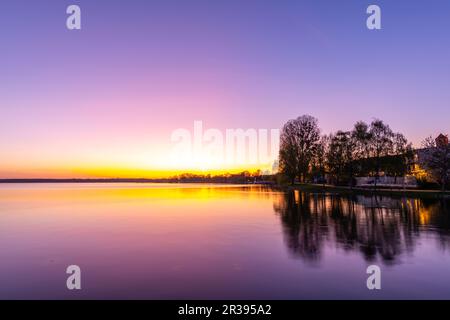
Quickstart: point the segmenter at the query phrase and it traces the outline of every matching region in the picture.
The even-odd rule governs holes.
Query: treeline
[[[171,183],[172,182],[185,183],[222,183],[237,184],[260,183],[274,183],[277,181],[273,175],[263,175],[260,170],[257,170],[253,172],[247,171],[243,171],[239,173],[229,174],[231,173],[219,174],[215,175],[207,174],[200,174],[186,173],[175,176],[169,179]]]
[[[281,178],[293,184],[297,180],[301,182],[325,182],[326,177],[331,184],[354,186],[354,177],[359,176],[368,176],[379,177],[382,172],[390,176],[398,177],[407,174],[413,159],[413,151],[412,147],[403,134],[392,131],[390,127],[381,120],[376,119],[369,124],[362,121],[357,122],[350,131],[341,131],[327,135],[321,135],[317,119],[308,115],[303,115],[286,123],[283,127],[280,138],[279,167]]]
[[[257,183],[272,184],[276,183],[276,177],[273,175],[263,175],[259,169],[254,171],[244,171],[237,173],[227,173],[214,175],[210,174],[205,174],[185,173],[166,178],[105,178],[69,179],[0,179],[0,183],[217,183],[240,184]]]

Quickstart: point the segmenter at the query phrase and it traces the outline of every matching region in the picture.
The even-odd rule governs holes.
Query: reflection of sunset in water
[[[353,196],[349,197],[330,194],[279,191],[259,186],[174,184],[22,184],[0,185],[0,281],[0,296],[10,298],[69,298],[73,296],[65,288],[65,268],[71,264],[79,264],[83,271],[83,289],[78,297],[89,298],[304,298],[363,297],[368,294],[365,288],[365,267],[373,263],[383,266],[383,276],[390,280],[381,293],[383,298],[410,297],[416,279],[425,285],[420,297],[449,297],[450,287],[440,280],[446,273],[450,264],[449,237],[450,224],[448,200]]]

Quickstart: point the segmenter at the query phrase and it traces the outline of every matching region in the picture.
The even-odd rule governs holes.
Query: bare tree
[[[297,173],[298,160],[297,157],[297,145],[295,137],[295,125],[291,122],[289,122],[284,125],[280,138],[279,159],[279,171],[288,177],[291,183],[294,184]]]
[[[317,176],[320,176],[321,180],[322,180],[322,184],[325,184],[326,168],[326,156],[328,152],[329,143],[330,139],[330,136],[326,135],[321,136],[321,137],[317,146],[316,153],[313,159],[313,163],[312,167],[313,167],[312,173]]]
[[[316,153],[320,138],[320,131],[318,127],[318,119],[308,115],[304,115],[297,118],[298,119],[289,120],[283,127],[280,138],[280,150],[279,155],[280,171],[287,175],[293,183],[296,174],[300,182],[304,182],[309,171],[313,158]]]
[[[381,164],[381,158],[388,155],[392,153],[393,147],[393,140],[394,134],[388,125],[384,124],[382,120],[375,119],[371,124],[369,129],[370,137],[370,146],[371,152],[375,162],[375,177],[376,175],[375,184],[376,189],[378,179],[380,174]]]
[[[336,185],[340,183],[343,177],[347,177],[349,182],[350,187],[352,187],[353,183],[356,147],[355,146],[355,142],[352,138],[351,132],[338,131],[336,134],[330,137],[330,142],[327,154],[327,161],[328,167],[331,173],[335,176],[336,180]]]
[[[370,150],[371,146],[371,134],[369,131],[369,127],[364,121],[360,121],[355,124],[353,129],[351,133],[355,146],[355,160],[358,161],[360,168],[359,172],[364,173],[368,171],[369,167],[366,160],[370,158],[371,154]]]

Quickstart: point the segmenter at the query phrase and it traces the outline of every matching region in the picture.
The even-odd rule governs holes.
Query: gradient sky
[[[272,0],[179,0],[148,0],[44,1],[3,0],[0,9],[0,178],[47,177],[68,177],[155,176],[167,174],[167,158],[173,145],[170,140],[171,132],[178,128],[192,129],[194,120],[202,120],[206,128],[279,128],[290,119],[306,113],[317,117],[324,133],[351,128],[356,121],[381,118],[395,130],[404,133],[417,147],[426,136],[450,132],[450,2],[446,0],[385,1],[343,0]],[[382,10],[382,31],[371,31],[366,28],[366,9],[369,4],[379,4]],[[77,3],[82,9],[82,31],[66,30],[66,7]]]

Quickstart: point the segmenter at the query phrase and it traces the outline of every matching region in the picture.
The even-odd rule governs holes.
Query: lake
[[[450,200],[376,196],[348,196],[331,193],[282,192],[261,186],[178,184],[127,184],[123,183],[71,184],[0,184],[0,299],[311,299],[450,299]],[[82,290],[66,289],[66,267],[77,264],[81,269]],[[377,264],[381,269],[381,290],[368,290],[366,268]]]

